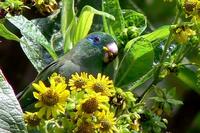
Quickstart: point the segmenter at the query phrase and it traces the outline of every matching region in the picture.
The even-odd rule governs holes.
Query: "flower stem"
[[[160,80],[159,76],[162,68],[167,55],[167,51],[169,48],[173,39],[173,34],[170,30],[170,33],[164,45],[164,49],[161,56],[159,63],[155,71],[154,75],[154,79],[147,89],[145,91],[141,97],[142,97],[140,101],[140,103],[144,101],[146,97],[151,91],[152,89],[150,88],[154,88],[152,86],[157,84]],[[179,16],[181,15],[181,11],[177,8],[176,16],[175,17],[174,21],[172,25],[174,25],[178,23]]]

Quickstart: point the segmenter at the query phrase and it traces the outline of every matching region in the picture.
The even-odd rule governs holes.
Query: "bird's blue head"
[[[104,53],[103,55],[103,59],[105,63],[108,63],[115,59],[115,57],[116,57],[118,53],[118,49],[117,44],[115,40],[111,35],[101,32],[95,32],[93,33],[92,33],[87,36],[87,40],[96,47],[100,48],[100,50]]]

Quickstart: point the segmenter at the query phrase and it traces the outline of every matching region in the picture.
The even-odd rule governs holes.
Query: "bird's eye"
[[[101,41],[101,38],[97,35],[92,35],[87,38],[89,41],[92,41],[90,42],[94,45],[99,45]]]
[[[94,39],[94,43],[99,43],[100,42],[100,38],[97,36],[95,36]]]

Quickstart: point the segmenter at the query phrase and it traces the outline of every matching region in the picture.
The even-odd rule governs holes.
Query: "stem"
[[[161,56],[160,63],[158,66],[158,67],[154,75],[154,79],[153,84],[156,84],[158,82],[159,78],[160,72],[163,66],[163,64],[167,55],[167,51],[170,46],[173,39],[173,34],[170,30],[170,33],[168,37],[166,42],[165,43],[163,52]],[[181,14],[180,10],[177,10],[176,16],[174,20],[173,25],[175,25],[178,21],[178,19]]]
[[[192,46],[183,48],[182,53],[181,51],[180,55],[178,55],[175,61],[177,61],[175,63],[177,64],[181,62],[184,57],[190,52],[191,52],[193,48],[190,47]]]
[[[178,66],[183,66],[190,65],[194,65],[200,67],[200,65],[199,64],[192,62],[194,63],[189,63],[181,64]]]
[[[153,74],[155,70],[155,68],[152,69],[142,77],[137,81],[133,83],[133,85],[127,90],[132,91],[145,82],[149,79],[152,78]]]
[[[164,45],[164,49],[159,62],[160,62],[156,69],[155,73],[154,74],[154,79],[153,81],[149,86],[144,92],[142,96],[140,97],[142,97],[140,101],[141,102],[143,102],[145,99],[147,94],[151,92],[151,88],[153,88],[152,86],[157,84],[160,80],[159,77],[161,70],[163,66],[163,64],[166,58],[168,48],[169,48],[173,39],[173,34],[170,30],[170,33],[167,39],[167,40]],[[181,14],[181,12],[177,7],[177,10],[175,18],[173,23],[171,24],[174,25],[178,23],[178,19]]]
[[[153,89],[154,87],[153,88],[151,84],[145,91],[143,94],[143,95],[140,101],[139,102],[139,103],[143,103],[146,98],[150,93]]]

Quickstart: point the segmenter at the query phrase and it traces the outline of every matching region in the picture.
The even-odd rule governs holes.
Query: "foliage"
[[[12,88],[6,80],[0,69],[0,92],[1,104],[0,102],[1,107],[0,114],[1,115],[0,122],[1,120],[0,128],[0,132],[13,132],[20,133],[18,132],[25,133],[26,133],[26,128],[23,119],[22,114],[23,114],[19,104],[16,98]]]
[[[42,81],[33,85],[38,92],[33,94],[38,101],[35,105],[41,109],[30,107],[29,111],[33,111],[38,113],[25,113],[26,123],[39,124],[37,128],[31,126],[27,126],[28,132],[65,132],[71,132],[73,131],[78,132],[82,129],[98,132],[102,132],[106,123],[102,123],[102,119],[106,119],[109,124],[109,132],[129,132],[153,132],[157,133],[165,131],[167,127],[167,121],[164,116],[173,114],[173,108],[183,103],[176,99],[175,91],[172,87],[166,88],[159,86],[168,76],[173,75],[191,89],[199,94],[200,90],[199,81],[200,83],[200,69],[199,60],[188,54],[192,53],[199,58],[200,22],[199,15],[200,5],[200,1],[196,0],[178,0],[174,2],[176,5],[176,14],[173,23],[159,27],[152,31],[148,29],[150,23],[145,15],[132,9],[122,9],[118,0],[101,0],[101,5],[98,10],[89,5],[91,2],[80,9],[78,7],[79,1],[69,0],[63,0],[59,2],[54,0],[40,1],[35,0],[31,5],[21,0],[6,0],[0,3],[0,35],[6,39],[11,40],[18,41],[25,54],[39,73],[43,71],[52,62],[67,54],[92,31],[96,31],[94,27],[98,25],[100,30],[113,36],[118,44],[118,53],[117,57],[110,51],[104,47],[103,50],[107,51],[107,56],[111,56],[113,61],[108,64],[105,63],[105,69],[104,74],[108,75],[113,81],[113,88],[109,88],[111,81],[107,81],[108,77],[104,76],[90,75],[87,80],[88,86],[79,86],[82,91],[74,91],[69,88],[77,83],[72,81],[79,77],[76,74],[75,79],[69,79],[57,87],[56,81],[51,80],[51,76]],[[0,109],[10,112],[14,119],[9,116],[5,118],[2,114],[0,119],[7,122],[13,128],[7,129],[7,123],[0,124],[0,129],[6,129],[12,132],[27,132],[22,119],[22,113],[17,101],[13,95],[12,89],[1,73],[1,79],[2,97],[5,98],[7,94],[9,96]],[[90,88],[95,81],[100,81],[104,79],[106,81],[101,83],[105,88],[107,96],[94,92],[82,90]],[[101,108],[96,109],[91,114],[82,108],[89,100],[94,99],[93,95],[97,96],[97,102],[101,104]],[[28,20],[25,16],[25,11],[35,6],[40,14],[46,17]],[[9,22],[21,31],[22,37],[18,37],[4,25]],[[52,100],[58,104],[50,109],[48,98],[44,100],[45,95],[50,95],[57,98]],[[134,94],[143,87],[144,91],[138,98]],[[101,16],[100,21],[97,21],[97,15]],[[8,89],[9,93],[2,91]],[[69,87],[65,90],[67,83]],[[44,106],[46,101],[48,106]],[[109,89],[114,90],[111,93]],[[15,117],[17,113],[18,117]]]

